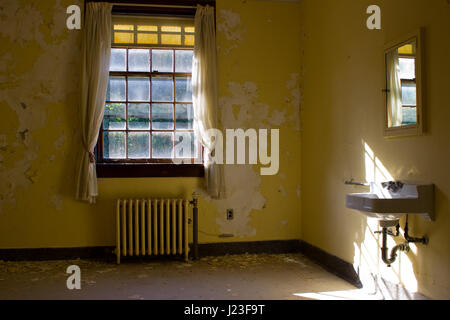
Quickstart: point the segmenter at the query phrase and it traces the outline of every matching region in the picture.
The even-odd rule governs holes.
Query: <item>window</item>
[[[134,167],[129,164],[140,164],[140,173],[135,173],[129,176],[141,176],[142,171],[154,172],[150,166],[160,171],[156,175],[170,175],[170,165],[177,166],[175,176],[201,176],[202,150],[201,145],[195,137],[193,127],[193,119],[192,88],[191,84],[194,35],[193,19],[165,19],[161,18],[113,17],[112,43],[109,82],[106,97],[103,123],[97,144],[97,160],[100,171],[104,173],[105,167],[109,169],[107,176],[117,176],[111,172],[125,166],[126,170]],[[194,173],[188,173],[196,164],[197,168]],[[173,160],[177,160],[183,165],[175,165]],[[159,164],[168,164],[164,168]]]

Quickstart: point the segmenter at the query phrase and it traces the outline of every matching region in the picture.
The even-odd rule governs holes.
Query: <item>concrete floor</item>
[[[208,257],[187,263],[179,260],[135,261],[124,261],[119,265],[100,261],[84,260],[4,262],[0,260],[0,300],[17,299],[156,299],[223,300],[284,300],[307,299],[377,299],[377,296],[367,295],[350,284],[326,271],[300,254],[246,254],[217,257]],[[66,281],[70,275],[65,273],[69,265],[78,265],[81,270],[81,290],[67,290]]]

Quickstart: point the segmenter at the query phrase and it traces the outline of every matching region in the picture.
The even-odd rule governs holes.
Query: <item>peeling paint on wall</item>
[[[259,190],[261,183],[261,177],[258,172],[254,171],[252,165],[224,165],[227,198],[222,200],[212,200],[200,190],[197,191],[202,193],[207,201],[213,201],[219,213],[225,213],[228,208],[234,208],[234,220],[227,220],[225,214],[217,216],[216,222],[219,226],[221,234],[232,234],[236,237],[244,237],[256,235],[256,229],[249,225],[251,219],[250,214],[252,210],[261,210],[265,207],[266,200]]]
[[[242,42],[246,30],[241,27],[241,18],[239,14],[234,12],[230,9],[221,9],[218,13],[218,17],[217,26],[218,32],[222,32],[225,36],[228,41],[233,42],[223,52],[224,55],[228,55],[231,50],[238,47],[237,42]]]
[[[0,107],[4,114],[0,121],[1,134],[0,139],[0,213],[12,213],[0,216],[0,247],[92,246],[113,244],[111,209],[111,199],[123,196],[139,196],[140,189],[162,197],[176,193],[190,194],[202,181],[196,178],[179,180],[167,179],[99,179],[99,202],[93,207],[74,201],[72,188],[75,182],[77,164],[75,154],[79,145],[78,114],[81,31],[68,31],[65,22],[67,6],[71,4],[83,5],[80,0],[29,0],[25,1],[5,0],[0,7]],[[297,98],[293,92],[298,86],[291,74],[300,72],[299,53],[298,47],[283,53],[276,50],[265,50],[266,56],[253,55],[268,46],[264,43],[255,41],[262,30],[271,40],[283,29],[294,38],[297,32],[289,21],[298,20],[298,11],[287,7],[291,4],[281,6],[240,0],[217,0],[217,35],[219,51],[219,70],[220,118],[221,128],[250,128],[261,129],[282,128],[282,159],[287,153],[291,164],[297,162],[299,153],[295,150],[299,135],[295,130],[294,107]],[[201,197],[199,206],[211,215],[206,219],[200,219],[200,228],[206,232],[229,234],[245,240],[292,239],[299,235],[299,205],[293,189],[296,183],[295,166],[283,167],[283,174],[269,178],[260,177],[258,165],[225,166],[228,199],[214,202],[206,196]],[[275,78],[268,79],[260,74],[257,69],[268,61],[280,61]],[[294,209],[281,211],[276,217],[278,202],[283,196],[276,191],[281,184],[287,193],[282,203]],[[227,208],[234,208],[234,220],[226,220]],[[281,221],[290,221],[281,228],[272,228]],[[40,215],[29,216],[31,205]],[[57,238],[48,231],[56,231],[65,235]],[[58,210],[64,210],[64,215],[55,215]],[[67,219],[73,219],[73,225],[68,226]],[[9,234],[12,229],[18,230],[17,234]],[[200,242],[204,241],[203,234],[199,234]],[[216,241],[234,241],[221,238]],[[264,221],[274,217],[270,223]],[[76,232],[81,228],[87,232]]]
[[[2,6],[2,13],[0,17],[0,39],[9,52],[0,51],[0,79],[5,80],[0,83],[0,103],[2,110],[9,109],[15,114],[14,122],[9,119],[10,123],[17,123],[15,140],[9,143],[8,157],[2,153],[1,158],[3,165],[0,174],[0,214],[4,211],[5,205],[14,206],[16,201],[16,193],[25,191],[31,184],[36,182],[39,176],[40,164],[39,159],[45,155],[41,150],[41,144],[47,142],[37,134],[49,126],[49,116],[56,112],[55,108],[77,90],[78,82],[73,80],[78,78],[77,68],[72,67],[79,62],[79,57],[68,48],[77,48],[77,37],[69,37],[65,24],[65,8],[60,1],[55,1],[55,5],[50,9],[47,4],[40,2],[33,2],[25,3],[18,1],[6,1]],[[54,143],[57,150],[64,141],[58,141]],[[5,158],[11,158],[8,162]]]

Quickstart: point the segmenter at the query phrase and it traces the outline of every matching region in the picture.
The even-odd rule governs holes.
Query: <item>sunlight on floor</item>
[[[296,293],[293,295],[300,297],[309,299],[320,300],[382,300],[383,296],[380,294],[369,294],[365,291],[361,289],[355,289],[357,290],[333,291],[328,292],[306,293]]]

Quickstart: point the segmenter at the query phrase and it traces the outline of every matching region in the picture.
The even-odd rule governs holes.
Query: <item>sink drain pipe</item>
[[[399,251],[403,251],[407,252],[409,251],[409,247],[408,243],[404,243],[397,245],[393,247],[390,255],[390,258],[388,258],[388,252],[389,250],[387,246],[387,238],[388,232],[389,232],[387,227],[383,227],[382,230],[382,245],[381,249],[382,253],[382,259],[385,264],[389,267],[390,267],[392,263],[394,263],[397,257],[397,252]]]
[[[427,246],[428,242],[428,238],[424,236],[421,238],[412,237],[409,235],[408,216],[406,214],[406,219],[404,231],[404,237],[407,242],[397,245],[393,248],[391,252],[390,257],[388,257],[388,252],[389,250],[387,246],[387,235],[395,236],[399,236],[399,224],[397,224],[396,233],[391,232],[387,227],[382,227],[382,245],[381,249],[382,253],[382,260],[389,268],[393,262],[394,263],[397,257],[397,251],[403,251],[408,252],[410,248],[408,243],[421,243]]]

